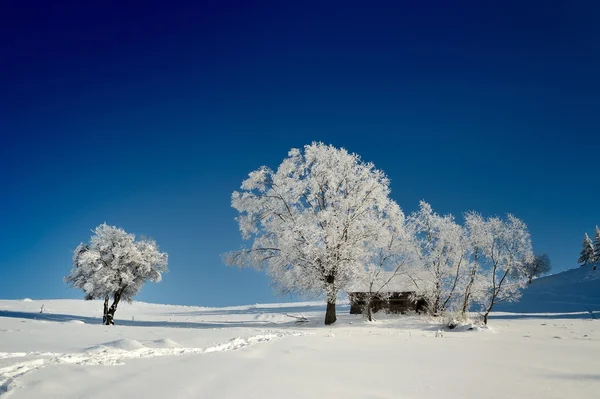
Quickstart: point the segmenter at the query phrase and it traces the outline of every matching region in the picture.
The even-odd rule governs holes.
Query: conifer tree
[[[595,229],[594,246],[594,263],[600,263],[600,229],[597,225]]]
[[[582,248],[580,256],[578,262],[582,267],[590,264],[594,263],[595,258],[593,242],[585,232],[585,236],[582,244]]]

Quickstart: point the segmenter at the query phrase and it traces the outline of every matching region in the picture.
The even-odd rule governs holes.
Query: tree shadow
[[[305,305],[297,306],[299,305],[290,304],[290,306],[270,307],[250,307],[246,309],[212,309],[177,312],[165,312],[161,314],[166,315],[191,316],[224,315],[248,315],[268,313],[283,314],[287,313],[294,314],[301,314],[311,312],[321,312],[325,313],[325,304]],[[340,313],[345,312],[349,309],[349,305],[337,305],[337,312]]]
[[[294,319],[289,322],[277,323],[261,320],[237,321],[219,321],[199,322],[177,321],[155,321],[116,319],[115,324],[120,326],[137,327],[155,327],[178,328],[212,329],[217,328],[261,327],[274,326],[284,328],[290,326],[294,326]],[[102,325],[102,318],[67,314],[49,313],[25,312],[1,310],[0,317],[25,319],[63,323],[75,321],[81,321],[87,324],[92,324]]]
[[[587,312],[582,312],[560,313],[515,313],[497,314],[491,313],[489,317],[491,321],[492,320],[507,320],[530,319],[559,319],[600,320],[600,311],[591,311]]]
[[[581,381],[600,381],[600,374],[553,374],[549,376],[549,377],[553,379],[567,379]]]
[[[498,312],[539,314],[543,313],[556,314],[560,314],[594,312],[600,312],[600,298],[587,297],[584,302],[581,298],[565,294],[559,299],[552,295],[539,295],[532,299],[532,295],[529,296],[529,300],[525,301],[501,303],[494,307],[494,312]]]

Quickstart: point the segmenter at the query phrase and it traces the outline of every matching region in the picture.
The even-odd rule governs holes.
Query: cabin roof
[[[381,272],[373,279],[374,283],[372,288],[373,292],[414,292],[423,285],[427,278],[421,274],[410,274],[403,272],[394,273],[392,272]],[[370,280],[368,277],[367,279],[356,281],[348,286],[347,292],[369,292]]]

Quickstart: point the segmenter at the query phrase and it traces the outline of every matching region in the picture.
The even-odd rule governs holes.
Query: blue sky
[[[211,306],[276,301],[266,277],[255,271],[226,268],[219,254],[242,246],[229,197],[249,172],[264,164],[275,168],[291,148],[318,141],[348,148],[385,171],[392,181],[392,195],[406,212],[413,211],[424,198],[439,212],[458,215],[470,209],[489,215],[511,212],[529,224],[536,253],[548,253],[556,271],[575,267],[583,235],[600,223],[598,153],[600,146],[600,7],[594,2],[380,2],[376,5],[360,2],[237,2],[220,0],[193,4],[170,2],[74,2],[70,4],[15,2],[1,12],[0,83],[0,261],[2,298],[80,298],[82,293],[68,288],[61,280],[70,270],[72,249],[88,240],[95,225],[106,222],[155,239],[170,256],[170,270],[161,284],[145,286],[138,300]]]

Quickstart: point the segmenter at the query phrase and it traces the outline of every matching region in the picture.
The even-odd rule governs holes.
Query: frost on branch
[[[389,197],[389,179],[372,164],[362,161],[358,155],[319,142],[304,147],[303,151],[293,148],[276,170],[263,167],[251,173],[241,186],[241,191],[232,193],[232,205],[239,213],[237,220],[243,238],[252,240],[252,247],[226,254],[224,258],[229,265],[249,266],[265,270],[278,290],[284,292],[325,294],[327,301],[326,325],[335,322],[335,304],[338,292],[364,273],[365,265],[372,263],[377,252],[385,243],[391,215],[401,211]]]
[[[167,271],[168,257],[166,253],[161,253],[155,241],[148,239],[136,241],[134,235],[130,234],[119,228],[102,224],[96,228],[89,244],[80,244],[74,251],[72,272],[64,281],[75,288],[83,289],[86,300],[97,299],[104,299],[104,324],[114,324],[114,314],[121,298],[129,302],[138,292],[146,281],[161,282],[162,274]],[[113,297],[113,305],[108,309],[108,300]]]

